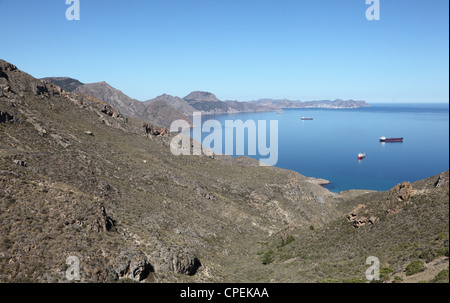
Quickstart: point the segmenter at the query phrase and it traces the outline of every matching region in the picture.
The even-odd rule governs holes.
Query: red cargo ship
[[[380,140],[380,142],[403,142],[403,138],[390,138],[382,137],[378,140]]]

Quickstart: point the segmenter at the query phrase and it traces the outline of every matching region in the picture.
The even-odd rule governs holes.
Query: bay
[[[338,192],[349,189],[388,190],[403,181],[415,181],[433,176],[449,169],[449,104],[372,104],[372,107],[353,109],[286,109],[280,113],[273,112],[257,113],[244,113],[221,115],[210,115],[202,117],[203,122],[209,119],[218,120],[224,129],[226,120],[255,120],[278,121],[278,147],[279,151],[277,167],[293,170],[309,177],[323,178],[332,182],[325,187],[334,192]],[[404,137],[404,143],[380,143],[379,138],[383,136],[390,137]],[[357,156],[360,152],[366,153],[366,159],[358,161]],[[302,116],[315,118],[311,121],[301,121]],[[260,160],[260,155],[248,155],[247,148],[244,154]],[[209,133],[202,133],[202,138],[206,137]],[[214,152],[223,153],[223,151],[217,150],[213,148]]]

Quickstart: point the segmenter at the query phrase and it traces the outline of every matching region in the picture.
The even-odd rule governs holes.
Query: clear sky
[[[80,0],[80,21],[66,21],[66,0],[0,0],[0,18],[2,27],[0,43],[0,57],[36,77],[57,76],[69,76],[86,83],[105,81],[132,97],[143,101],[165,93],[182,97],[195,90],[213,91],[220,100],[252,100],[262,98],[287,98],[296,100],[349,99],[361,99],[370,102],[449,102],[449,0],[380,0],[380,21],[367,21],[365,0],[128,0]]]

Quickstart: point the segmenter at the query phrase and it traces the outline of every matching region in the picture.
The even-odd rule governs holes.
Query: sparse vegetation
[[[389,267],[385,267],[380,270],[380,280],[384,282],[389,280],[390,279],[390,275],[395,271],[391,268]]]
[[[404,279],[403,278],[399,276],[395,276],[394,279],[393,283],[400,283],[404,281]]]
[[[449,283],[449,269],[444,269],[431,281],[434,283]]]
[[[413,275],[420,272],[424,269],[424,262],[420,260],[418,260],[411,262],[405,269],[406,275],[409,276]]]
[[[262,260],[262,264],[266,265],[271,264],[274,260],[274,252],[273,250],[269,250],[263,254]]]
[[[14,113],[22,123],[1,123],[0,140],[0,282],[63,282],[61,271],[67,268],[65,262],[68,256],[78,256],[83,264],[83,282],[107,282],[130,279],[123,272],[133,261],[145,263],[145,256],[149,256],[151,278],[142,281],[169,282],[285,282],[362,283],[367,256],[375,255],[383,262],[382,277],[386,279],[417,259],[422,263],[436,256],[448,256],[448,210],[448,187],[435,188],[436,176],[411,185],[417,190],[394,215],[385,192],[348,191],[335,195],[320,186],[307,182],[304,176],[282,169],[261,167],[253,159],[222,156],[206,157],[175,157],[169,151],[170,136],[145,136],[141,121],[124,118],[103,102],[86,96],[61,94],[55,87],[42,88],[42,82],[20,72],[7,70],[8,79],[0,77],[0,86],[8,84],[12,88],[0,100],[0,110]],[[366,206],[363,214],[381,219],[375,223],[355,228],[346,216],[362,203]],[[311,196],[325,196],[327,204],[318,204]],[[28,163],[26,168],[12,162],[19,157]],[[448,181],[448,172],[441,175],[444,183]],[[86,129],[96,136],[85,136]],[[0,59],[0,67],[6,65]],[[437,279],[445,278],[445,272]]]

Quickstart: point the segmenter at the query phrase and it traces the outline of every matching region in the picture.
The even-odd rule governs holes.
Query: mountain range
[[[64,77],[48,77],[41,79],[59,86],[68,92],[83,94],[87,94],[107,103],[116,109],[125,116],[135,118],[153,124],[169,128],[171,124],[174,120],[182,119],[191,122],[191,118],[194,111],[199,111],[205,114],[221,114],[247,112],[264,112],[281,110],[284,108],[357,108],[371,106],[364,101],[345,100],[323,101],[312,101],[306,102],[286,100],[262,99],[255,101],[244,102],[240,101],[221,101],[213,94],[209,92],[195,91],[182,98],[164,94],[153,99],[142,102],[127,96],[121,91],[114,88],[105,82],[85,84],[75,79]]]
[[[380,282],[448,282],[449,204],[449,171],[413,183],[402,182],[388,191],[350,190],[335,194],[321,186],[322,181],[291,171],[274,167],[261,167],[256,160],[245,157],[233,158],[225,155],[175,156],[169,151],[173,135],[154,125],[143,127],[146,122],[123,114],[107,102],[77,91],[80,86],[70,92],[55,84],[34,78],[9,62],[0,61],[0,282],[42,283],[53,282],[66,283],[71,273],[70,260],[79,259],[79,276],[74,282],[135,282],[148,283],[171,282],[233,282],[238,283],[303,282],[366,283],[367,257],[374,256],[380,259]],[[196,93],[184,102],[191,103],[222,104],[209,94]],[[132,102],[116,91],[110,91],[118,105],[132,108]],[[104,83],[93,86],[111,90]]]

